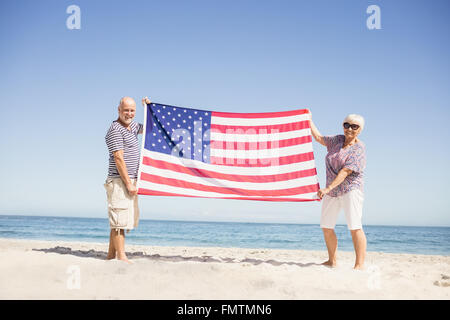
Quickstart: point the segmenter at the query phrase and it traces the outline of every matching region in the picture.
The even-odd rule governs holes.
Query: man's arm
[[[142,100],[142,104],[145,108],[148,104],[151,104],[151,100],[147,97],[144,97]],[[143,134],[143,127],[139,130],[138,134]]]
[[[137,190],[135,186],[132,184],[128,174],[127,169],[125,162],[123,158],[123,150],[120,150],[113,152],[115,163],[122,180],[124,183],[131,197],[137,194]]]

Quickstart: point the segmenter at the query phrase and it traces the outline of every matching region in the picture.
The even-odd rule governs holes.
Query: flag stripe
[[[227,149],[229,148],[237,150],[249,150],[260,149],[258,150],[266,149],[270,149],[276,147],[281,147],[279,148],[285,147],[307,143],[312,142],[312,136],[302,136],[302,137],[273,141],[246,142],[221,141],[210,141],[210,147],[216,149]]]
[[[174,187],[189,190],[195,190],[208,193],[240,195],[245,196],[287,196],[298,195],[306,193],[311,193],[317,190],[317,184],[307,185],[291,188],[276,190],[251,190],[239,188],[230,188],[214,186],[206,186],[201,184],[188,182],[171,178],[167,178],[142,172],[141,175],[141,179],[145,185],[144,181],[156,184],[159,186],[156,190],[163,190],[169,187]]]
[[[299,198],[291,197],[248,197],[228,196],[224,196],[226,195],[212,197],[200,196],[189,195],[184,193],[176,193],[159,191],[142,188],[139,188],[139,194],[143,195],[164,196],[177,196],[188,197],[213,198],[224,199],[247,200],[270,201],[317,201],[316,193],[304,194]]]
[[[282,165],[262,168],[256,167],[238,167],[223,165],[217,165],[201,162],[201,161],[172,156],[153,151],[151,151],[144,149],[142,155],[149,158],[175,164],[182,166],[213,171],[220,173],[226,174],[249,175],[260,176],[276,174],[280,174],[316,168],[313,160],[289,164],[290,165]]]
[[[312,143],[306,143],[304,144],[294,145],[281,148],[276,148],[256,150],[234,150],[233,148],[227,149],[216,149],[212,147],[210,149],[210,156],[213,157],[231,158],[238,159],[258,159],[264,161],[268,158],[275,158],[296,155],[306,153],[312,149]]]
[[[260,118],[269,118],[284,117],[308,114],[308,112],[305,108],[300,110],[294,110],[278,112],[256,113],[237,113],[219,112],[215,111],[211,112],[212,117],[233,118],[257,119]]]
[[[314,158],[313,152],[307,152],[309,153],[298,154],[281,157],[277,157],[261,159],[242,159],[218,157],[210,156],[210,163],[218,165],[232,165],[238,167],[266,167],[292,164],[304,161],[313,160]]]
[[[249,125],[248,120],[244,120],[242,125],[234,125],[230,124],[224,125],[214,123],[214,118],[212,118],[211,123],[211,131],[214,132],[224,133],[228,134],[233,133],[241,135],[254,134],[258,134],[279,133],[310,128],[309,121],[300,121],[287,123],[266,125]]]
[[[305,129],[291,131],[275,133],[261,134],[247,134],[243,135],[231,133],[218,132],[210,131],[210,141],[220,141],[243,142],[253,142],[276,141],[288,139],[291,139],[299,137],[311,135],[310,127]]]
[[[244,181],[214,178],[194,175],[187,173],[175,171],[163,168],[158,168],[154,167],[149,170],[143,170],[141,174],[141,179],[146,181],[150,174],[151,175],[194,183],[202,184],[202,185],[214,187],[214,186],[230,188],[238,188],[252,190],[276,190],[287,189],[305,185],[313,184],[317,181],[315,175],[302,176],[295,178],[278,181],[256,182]]]
[[[152,173],[155,168],[168,170],[205,178],[212,178],[224,180],[246,182],[263,182],[261,183],[282,181],[295,179],[304,177],[308,177],[316,175],[316,170],[315,168],[303,170],[284,173],[276,174],[252,175],[225,174],[220,172],[184,166],[164,161],[153,159],[149,157],[144,157],[142,162],[143,166],[142,172]]]

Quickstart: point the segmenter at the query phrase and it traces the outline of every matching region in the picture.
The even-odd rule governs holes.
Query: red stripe
[[[226,174],[204,169],[192,168],[159,160],[157,160],[144,156],[142,164],[156,168],[169,170],[203,178],[210,178],[241,182],[245,182],[262,183],[283,181],[300,178],[312,176],[317,174],[316,168],[273,175],[246,175]]]
[[[255,142],[241,142],[223,141],[211,140],[210,145],[211,149],[221,149],[244,150],[262,150],[269,149],[286,147],[308,143],[312,142],[312,135],[307,135],[309,136],[304,136],[295,138],[280,140],[273,141]]]
[[[270,158],[258,159],[240,159],[230,158],[216,157],[210,156],[210,163],[216,165],[227,165],[241,167],[265,167],[283,165],[307,161],[314,160],[314,155],[312,151],[307,153],[299,154],[287,156]]]
[[[304,121],[299,121],[290,123],[271,125],[262,125],[256,126],[252,125],[248,126],[226,125],[222,125],[211,123],[211,132],[227,134],[237,134],[241,135],[250,134],[273,134],[298,130],[310,128],[309,120]]]
[[[320,201],[320,199],[301,199],[277,197],[278,198],[264,197],[255,198],[249,197],[214,197],[196,196],[188,195],[173,193],[157,191],[147,189],[143,188],[139,188],[138,190],[138,194],[142,195],[165,196],[179,196],[183,197],[204,198],[229,199],[240,200],[244,200],[267,201],[291,201],[295,202],[306,201]]]
[[[318,191],[318,184],[285,189],[273,190],[251,190],[239,188],[230,188],[214,186],[208,186],[197,183],[194,183],[176,179],[168,178],[142,172],[141,173],[141,180],[159,184],[200,191],[209,192],[213,192],[225,194],[230,194],[246,196],[286,196],[295,195],[314,192]]]
[[[286,111],[278,112],[256,113],[239,113],[217,112],[211,112],[211,116],[214,117],[235,118],[267,118],[282,117],[298,115],[304,114],[308,113],[307,109],[303,109],[299,110]]]

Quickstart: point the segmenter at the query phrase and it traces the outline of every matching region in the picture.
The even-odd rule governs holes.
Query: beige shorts
[[[353,230],[362,229],[362,213],[364,198],[363,192],[357,188],[337,197],[333,197],[325,195],[322,200],[322,209],[320,225],[323,228],[334,229],[341,209],[345,212],[348,229]]]
[[[138,196],[130,196],[121,178],[107,178],[107,179],[104,185],[107,194],[109,222],[112,229],[125,229],[130,230],[138,226],[139,219]],[[132,183],[136,186],[136,180],[132,178]]]

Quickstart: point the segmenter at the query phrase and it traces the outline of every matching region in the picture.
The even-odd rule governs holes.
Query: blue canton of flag
[[[145,144],[146,149],[175,156],[209,163],[209,148],[211,117],[211,113],[207,111],[172,106],[153,103],[150,106],[150,113],[147,118],[147,130],[151,128],[151,132],[146,135],[151,139],[146,139]]]

